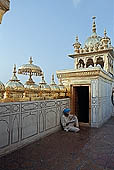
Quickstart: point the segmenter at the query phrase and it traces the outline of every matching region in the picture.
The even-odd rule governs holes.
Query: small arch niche
[[[93,58],[92,60],[91,58],[87,60],[86,67],[87,68],[90,66],[94,67],[94,65]]]
[[[102,69],[104,66],[104,62],[102,57],[98,57],[100,58],[97,58],[96,65],[98,65],[98,63],[101,67]]]
[[[83,60],[81,58],[78,63],[78,68],[84,68],[84,64],[85,65]]]

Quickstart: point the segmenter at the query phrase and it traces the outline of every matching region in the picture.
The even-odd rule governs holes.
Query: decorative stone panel
[[[65,98],[63,99],[49,100],[37,101],[25,102],[5,103],[0,103],[0,156],[7,153],[24,146],[44,136],[54,132],[60,129],[60,117],[64,108],[69,107],[70,107],[70,100],[69,98]]]
[[[94,80],[91,81],[91,126],[94,127],[98,127],[100,126],[110,118],[113,112],[113,107],[111,101],[111,96],[112,82],[110,81],[99,77],[98,79]]]

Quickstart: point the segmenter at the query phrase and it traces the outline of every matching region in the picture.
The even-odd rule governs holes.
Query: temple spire
[[[46,83],[44,79],[44,73],[43,71],[42,78],[42,83],[45,84],[46,84]]]
[[[53,85],[54,84],[55,86],[54,75],[53,73],[52,75],[51,84]]]
[[[76,42],[78,42],[78,36],[76,36]]]
[[[95,21],[96,17],[94,16],[92,17],[93,21],[92,29],[93,33],[96,33],[96,25]]]
[[[14,76],[16,76],[16,64],[14,64],[13,73]]]
[[[104,36],[105,38],[107,34],[106,29],[105,27],[104,32]]]
[[[16,72],[16,64],[14,64],[13,70],[13,74],[11,80],[12,81],[20,81],[17,79]]]
[[[29,62],[31,65],[33,63],[32,58],[31,56]]]

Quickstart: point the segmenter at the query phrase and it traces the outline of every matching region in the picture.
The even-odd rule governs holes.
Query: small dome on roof
[[[0,81],[0,91],[5,91],[5,87],[3,83]]]
[[[93,19],[92,33],[93,34],[89,37],[87,39],[84,44],[85,47],[90,47],[94,46],[99,45],[102,38],[101,37],[97,35],[96,30],[96,26],[95,19],[96,17],[91,18]]]
[[[14,65],[14,69],[12,78],[10,78],[12,79],[8,81],[5,86],[6,90],[13,90],[20,91],[24,91],[24,87],[22,83],[21,84],[20,80],[17,79],[16,72],[16,65]]]
[[[60,89],[56,84],[54,81],[54,75],[52,75],[52,80],[50,85],[51,89],[51,91],[58,92],[60,91]]]
[[[100,44],[101,38],[100,36],[94,36],[96,37],[92,36],[90,38],[89,36],[85,42],[84,46],[89,47],[93,46],[98,45]]]
[[[34,83],[35,84],[28,84],[26,82],[24,86],[26,91],[27,90],[39,91],[40,89],[38,85]]]
[[[40,88],[41,91],[50,92],[51,92],[51,89],[49,85],[45,82],[44,77],[44,73],[42,76],[42,80],[39,84]]]

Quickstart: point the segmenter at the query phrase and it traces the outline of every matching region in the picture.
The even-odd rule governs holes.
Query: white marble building
[[[86,125],[93,127],[98,127],[100,126],[108,119],[113,115],[114,115],[114,106],[111,99],[114,86],[114,48],[111,43],[111,39],[107,36],[106,29],[104,31],[104,36],[102,37],[96,34],[96,28],[95,17],[93,17],[92,35],[85,41],[84,47],[83,48],[78,40],[78,37],[76,37],[76,42],[73,44],[74,48],[74,54],[71,54],[68,56],[74,59],[74,69],[70,70],[60,70],[56,72],[57,74],[58,79],[62,81],[62,82],[67,88],[71,95],[71,108],[73,113],[77,115],[79,120],[80,124]]]

